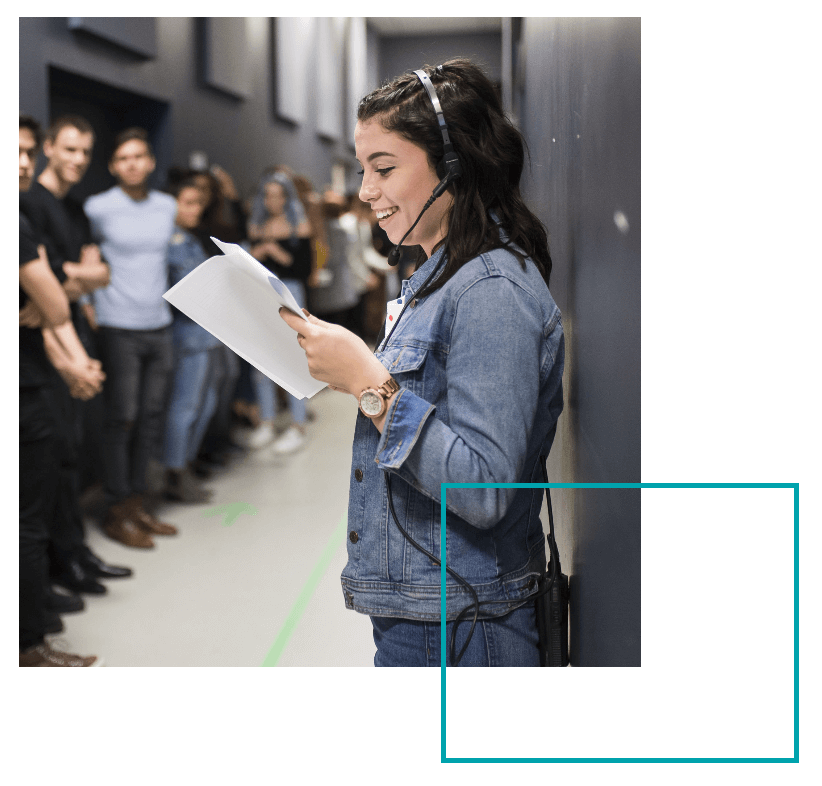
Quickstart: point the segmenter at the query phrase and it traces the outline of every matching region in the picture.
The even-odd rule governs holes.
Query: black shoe
[[[179,471],[167,470],[167,483],[165,491],[166,498],[175,501],[187,503],[208,503],[211,499],[214,493],[202,487],[189,468]]]
[[[205,461],[198,459],[190,463],[190,468],[197,477],[204,479],[208,479],[212,477],[214,473]]]
[[[58,593],[49,586],[46,590],[46,610],[60,614],[82,611],[84,608],[84,601],[78,595]]]
[[[210,452],[200,452],[197,457],[195,465],[205,466],[210,469],[209,465],[221,467],[228,465],[228,457],[225,452],[215,451]]]
[[[85,554],[79,558],[79,562],[88,574],[96,578],[113,578],[128,577],[132,575],[133,571],[127,567],[115,566],[107,564],[99,557],[87,549]]]
[[[104,594],[108,591],[105,586],[97,581],[93,573],[86,570],[77,559],[73,559],[60,565],[59,572],[51,578],[51,582],[68,590],[75,593],[98,594]]]
[[[54,634],[62,632],[64,630],[64,626],[59,615],[53,612],[46,611],[45,618],[45,634]]]

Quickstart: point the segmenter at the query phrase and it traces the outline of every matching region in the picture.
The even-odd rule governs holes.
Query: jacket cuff
[[[382,468],[397,469],[401,467],[419,438],[422,429],[425,423],[436,407],[403,387],[397,394],[389,407],[383,431],[377,449],[376,463]]]

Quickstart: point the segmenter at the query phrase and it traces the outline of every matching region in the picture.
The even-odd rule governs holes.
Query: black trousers
[[[47,547],[49,538],[49,525],[54,515],[59,485],[59,458],[57,428],[48,402],[46,389],[21,387],[19,399],[20,437],[19,466],[19,500],[20,504],[19,551],[19,642],[21,651],[41,643],[45,633],[45,589],[48,579]]]
[[[56,443],[59,459],[59,479],[56,504],[49,526],[50,540],[48,554],[51,571],[59,574],[62,565],[70,560],[79,558],[85,550],[85,535],[80,502],[80,448],[82,441],[82,423],[80,406],[81,402],[71,397],[67,385],[58,377],[43,393],[52,415],[56,431]]]
[[[43,590],[50,584],[49,575],[58,575],[68,562],[90,554],[87,546],[80,502],[80,463],[82,436],[81,402],[72,398],[65,383],[55,374],[52,384],[36,389],[20,389],[20,429],[21,603],[28,604],[26,613],[21,608],[21,645],[33,646],[42,640],[42,634],[35,620],[41,613],[37,595],[29,586],[39,575]],[[40,544],[43,523],[45,527],[45,568],[39,564],[42,557]],[[23,619],[29,620],[24,634]]]
[[[146,489],[146,476],[149,459],[160,454],[164,431],[169,389],[174,367],[172,335],[170,327],[154,330],[128,330],[101,326],[98,336],[103,368],[107,376],[103,391],[105,407],[104,434],[104,448],[105,468],[104,483],[107,507],[120,502],[135,493],[144,493]]]

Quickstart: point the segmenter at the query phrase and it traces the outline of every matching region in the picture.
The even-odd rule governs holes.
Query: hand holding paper
[[[280,313],[283,320],[299,337],[299,345],[305,352],[309,370],[312,376],[329,384],[333,389],[351,394],[357,397],[365,388],[379,385],[389,377],[389,373],[360,337],[341,326],[322,321],[311,315],[307,319],[303,313],[295,314],[283,308]]]
[[[294,332],[279,317],[279,307],[284,306],[307,322],[294,297],[278,278],[239,246],[212,238],[225,255],[212,257],[204,262],[164,294],[165,299],[290,393],[298,398],[310,398],[327,385],[311,376],[305,354],[296,341]]]

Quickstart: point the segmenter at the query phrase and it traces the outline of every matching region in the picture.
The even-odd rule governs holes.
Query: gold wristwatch
[[[359,398],[359,409],[365,416],[372,419],[381,417],[386,410],[388,399],[401,388],[393,378],[389,377],[389,379],[376,388],[368,388],[362,391]]]

